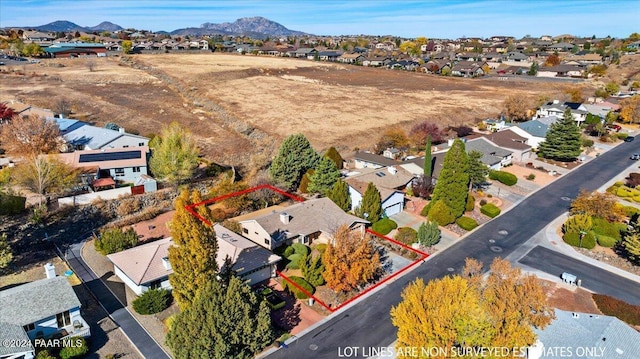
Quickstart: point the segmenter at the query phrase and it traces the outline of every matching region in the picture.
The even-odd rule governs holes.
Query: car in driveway
[[[629,136],[625,138],[624,141],[627,142],[632,142],[634,140],[634,136]]]
[[[630,158],[632,160],[640,160],[640,154],[636,153],[635,153],[631,155]]]

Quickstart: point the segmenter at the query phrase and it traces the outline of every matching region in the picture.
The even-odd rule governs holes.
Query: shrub
[[[577,214],[568,218],[563,225],[563,232],[575,232],[579,233],[583,231],[587,231],[591,230],[593,226],[593,222],[591,216],[584,214]]]
[[[26,197],[17,196],[1,193],[0,194],[0,215],[11,215],[18,214],[24,211],[25,207]]]
[[[291,281],[295,283],[304,289],[311,294],[314,294],[315,288],[303,278],[295,276],[290,276],[292,277],[288,277]],[[288,281],[285,280],[285,289],[294,295],[298,299],[306,299],[310,297],[306,294]]]
[[[315,249],[321,254],[322,254],[326,251],[327,247],[327,244],[325,243],[320,243],[315,246]]]
[[[303,255],[296,253],[295,253],[286,258],[290,261],[289,262],[287,265],[287,268],[292,269],[299,269],[300,265],[300,261],[303,257]]]
[[[430,201],[427,205],[425,205],[421,211],[421,215],[424,217],[427,217],[430,210],[433,206],[435,203],[434,201]]]
[[[464,216],[457,218],[455,222],[455,223],[460,227],[465,230],[468,231],[472,230],[478,226],[478,223],[472,218]]]
[[[626,178],[626,182],[625,184],[626,186],[632,188],[636,188],[639,184],[640,186],[640,173],[630,173],[628,177]]]
[[[496,180],[506,185],[511,186],[515,185],[517,182],[517,177],[514,175],[508,172],[502,171],[490,171],[489,174],[489,178],[493,180]]]
[[[535,174],[531,173],[526,177],[526,179],[531,181],[535,180],[536,177]]]
[[[596,234],[592,231],[590,231],[583,237],[582,242],[582,248],[591,249],[595,248],[596,244]]]
[[[637,208],[632,206],[623,206],[621,205],[620,207],[625,216],[630,217],[631,217],[637,214],[640,214],[640,209]]]
[[[381,234],[384,235],[388,234],[392,230],[397,228],[397,223],[392,220],[387,218],[384,218],[380,220],[373,224],[372,229],[373,231]]]
[[[89,351],[89,347],[87,341],[83,338],[78,337],[74,337],[70,339],[75,342],[73,346],[65,346],[60,350],[59,355],[61,359],[72,359],[81,358],[85,356]]]
[[[56,357],[49,352],[49,351],[45,349],[38,352],[35,358],[36,359],[56,359]]]
[[[128,228],[124,233],[120,228],[110,228],[102,231],[99,236],[95,241],[95,247],[98,252],[105,255],[122,251],[126,249],[134,247],[138,243],[138,238],[136,232],[132,228]]]
[[[470,193],[467,198],[467,202],[466,204],[465,211],[469,212],[474,210],[475,206],[475,199]]]
[[[479,206],[483,206],[488,203],[487,202],[485,199],[481,199],[483,200],[480,200],[479,204],[481,205]]]
[[[618,139],[622,140],[626,139],[629,135],[626,133],[617,133],[616,136]]]
[[[633,196],[633,192],[627,187],[625,186],[621,186],[619,187],[618,187],[615,194],[619,197],[629,197]]]
[[[605,315],[614,316],[631,325],[640,325],[640,306],[630,304],[616,298],[607,295],[599,294],[593,294],[592,296],[599,310]]]
[[[428,216],[430,221],[435,221],[438,225],[443,226],[453,223],[455,221],[455,217],[452,213],[451,209],[441,200],[437,200],[436,202],[429,211]]]
[[[600,246],[608,248],[613,248],[616,244],[619,241],[615,239],[615,238],[607,236],[602,235],[598,235],[597,238],[597,242]]]
[[[171,303],[172,297],[169,291],[165,289],[150,289],[134,300],[132,304],[135,311],[140,314],[146,315],[158,313],[168,308]]]
[[[302,256],[311,254],[310,253],[310,247],[307,246],[301,243],[295,243],[291,245],[294,250],[295,254],[298,254]]]
[[[610,222],[605,219],[597,217],[592,217],[592,225],[593,223],[592,229],[595,234],[600,235],[611,237],[617,240],[621,240],[621,231],[627,230],[625,224],[615,224]]]
[[[417,231],[410,227],[402,227],[400,228],[399,228],[397,233],[395,237],[395,239],[407,245],[410,245],[416,242],[417,242]]]
[[[576,232],[568,232],[563,235],[563,238],[564,242],[572,246],[577,247],[579,246],[580,236],[580,234]]]
[[[501,210],[496,206],[494,204],[488,203],[481,207],[481,213],[482,213],[492,218],[493,218],[500,214]]]
[[[283,253],[283,255],[286,259],[287,258],[296,252],[292,246],[287,246]]]
[[[592,147],[594,145],[594,141],[588,138],[583,138],[582,141],[582,146],[585,147]]]
[[[638,202],[640,202],[640,195],[635,195],[637,196],[633,196],[633,201]]]

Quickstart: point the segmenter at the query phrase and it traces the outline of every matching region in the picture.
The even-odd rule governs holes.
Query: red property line
[[[430,255],[420,251],[372,230],[366,228],[366,232],[409,250],[419,254],[419,258],[400,270],[392,274],[379,282],[334,308],[332,308],[297,284],[281,272],[276,270],[277,275],[284,279],[305,294],[314,300],[326,309],[333,313],[348,304],[354,301],[409,269],[425,259]],[[184,207],[187,211],[211,227],[212,223],[197,213],[194,209],[199,206],[213,203],[230,198],[242,195],[263,189],[271,190],[298,202],[305,202],[304,198],[295,195],[282,190],[276,187],[266,184],[264,184],[243,190],[223,195],[193,204]]]

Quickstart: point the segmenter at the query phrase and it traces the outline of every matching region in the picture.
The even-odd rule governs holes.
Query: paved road
[[[72,269],[75,273],[86,285],[96,297],[117,325],[121,327],[125,334],[133,343],[145,358],[156,358],[161,359],[170,357],[141,326],[123,306],[120,302],[84,261],[81,256],[81,248],[85,241],[73,245],[67,250],[66,257]]]
[[[640,305],[640,291],[638,290],[637,283],[631,280],[611,273],[606,271],[592,271],[593,266],[581,261],[541,246],[538,246],[533,249],[523,258],[519,260],[520,263],[549,273],[559,273],[568,272],[576,275],[581,281],[581,286],[592,291],[613,296],[633,304]]]
[[[282,349],[268,356],[272,358],[336,358],[346,346],[371,348],[387,347],[396,340],[396,330],[391,323],[389,315],[390,308],[399,302],[402,289],[410,282],[419,277],[426,281],[460,271],[466,257],[473,257],[488,265],[496,256],[504,257],[515,250],[560,215],[568,210],[571,200],[576,197],[580,189],[595,190],[629,166],[629,155],[640,150],[640,140],[622,144],[555,181],[543,189],[533,194],[501,216],[479,228],[465,239],[430,259],[406,275],[389,284],[383,289],[348,308],[289,345],[287,349]],[[609,278],[599,284],[598,290],[607,293],[615,292],[620,282],[620,277],[593,266],[582,264],[580,270],[583,278]],[[544,263],[539,264],[541,270],[559,276],[566,260],[561,256],[547,256]],[[632,282],[627,285],[628,293],[640,293],[640,283]],[[361,349],[359,354],[350,357],[363,357]]]

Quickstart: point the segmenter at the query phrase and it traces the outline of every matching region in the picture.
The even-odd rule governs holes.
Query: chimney
[[[289,224],[290,220],[290,216],[285,212],[281,212],[283,213],[280,213],[280,221],[284,224]]]
[[[388,172],[393,175],[395,175],[397,172],[397,168],[394,166],[389,166],[388,168]]]
[[[118,130],[120,132],[118,133],[124,134],[125,132],[125,128],[121,127],[120,126]]]
[[[54,278],[56,277],[55,268],[55,266],[51,263],[46,263],[44,266],[46,277],[47,279]]]
[[[555,99],[553,100],[553,104],[559,104],[559,100]]]
[[[450,148],[453,144],[454,142],[454,139],[448,139],[447,143]]]
[[[172,268],[168,257],[163,257],[162,260],[162,262],[166,270],[171,270]]]

